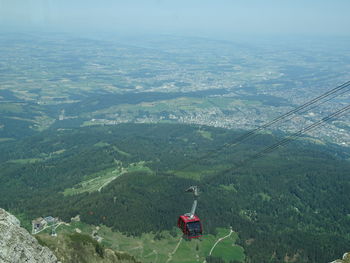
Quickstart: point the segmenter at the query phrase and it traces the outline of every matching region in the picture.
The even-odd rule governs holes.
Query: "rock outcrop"
[[[341,261],[340,259],[330,262],[331,263],[350,263],[350,252],[346,253],[343,255],[343,257]]]
[[[22,262],[30,263],[57,263],[58,261],[55,255],[46,247],[41,246],[35,238],[28,233],[28,231],[20,227],[20,223],[18,219],[14,216],[4,210],[0,208],[0,263],[24,263]]]

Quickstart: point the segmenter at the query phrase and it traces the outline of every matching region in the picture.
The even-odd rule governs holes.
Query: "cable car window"
[[[189,236],[194,236],[201,235],[201,225],[199,221],[195,221],[197,222],[191,222],[187,223],[187,228],[189,232]]]

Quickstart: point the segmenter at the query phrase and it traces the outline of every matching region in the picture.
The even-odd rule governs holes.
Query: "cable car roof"
[[[186,223],[191,222],[200,221],[199,217],[197,215],[193,215],[193,216],[191,219],[190,216],[185,215],[181,215],[180,218]]]

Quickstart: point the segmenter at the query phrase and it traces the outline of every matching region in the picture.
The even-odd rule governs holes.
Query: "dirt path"
[[[101,192],[102,188],[103,188],[116,179],[121,175],[116,176],[112,177],[104,183],[103,184],[103,185],[99,187],[98,192]]]
[[[145,258],[149,257],[153,255],[155,255],[155,259],[154,263],[157,263],[158,259],[158,252],[155,250],[152,251],[152,252],[145,256],[142,257]]]
[[[231,236],[234,231],[233,232],[232,227],[230,227],[230,233],[227,235],[218,239],[214,244],[209,253],[209,255],[210,257],[215,247],[223,240]],[[206,260],[204,260],[203,263],[206,263]]]
[[[181,237],[175,248],[172,253],[169,253],[169,256],[166,262],[167,263],[171,261],[173,256],[176,252],[180,245],[182,240],[184,239]]]

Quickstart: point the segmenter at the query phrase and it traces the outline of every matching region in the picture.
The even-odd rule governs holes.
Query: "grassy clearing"
[[[212,254],[213,256],[217,257],[221,257],[225,262],[229,262],[234,260],[242,262],[244,262],[245,257],[244,254],[244,249],[240,246],[236,245],[228,240],[224,240],[215,248]]]
[[[70,233],[77,232],[76,230],[80,231],[84,234],[91,234],[95,227],[91,225],[79,221],[77,222],[72,222],[68,224],[62,225],[58,230],[57,228],[57,233],[62,233],[62,234],[66,233]]]
[[[105,226],[101,226],[97,227],[80,222],[73,222],[68,225],[62,225],[57,230],[58,236],[73,233],[77,231],[83,234],[91,235],[93,230],[97,231],[98,236],[102,238],[102,245],[105,247],[114,249],[114,250],[127,252],[142,262],[149,263],[162,263],[167,262],[169,256],[174,250],[182,236],[181,230],[176,229],[176,235],[171,235],[167,230],[157,234],[151,233],[145,233],[141,236],[137,237],[128,236],[118,232],[114,232],[109,228]],[[199,239],[182,240],[176,252],[174,253],[170,262],[177,263],[203,262],[206,256],[208,256],[211,249],[217,240],[229,233],[230,229],[218,228],[218,235],[206,235]],[[227,263],[231,260],[237,260],[243,262],[245,257],[244,252],[242,248],[234,244],[238,236],[234,232],[230,237],[219,243],[215,248],[213,252],[213,256],[221,256]]]
[[[35,117],[35,125],[33,126],[35,130],[40,131],[42,131],[48,129],[55,121],[55,119],[45,115],[43,115],[41,116]]]
[[[0,143],[3,142],[12,141],[16,139],[11,138],[0,138]]]
[[[134,163],[130,164],[127,168],[123,168],[122,166],[118,166],[114,168],[110,168],[87,176],[85,178],[86,180],[79,183],[71,188],[64,189],[63,195],[68,196],[79,194],[86,192],[93,192],[100,191],[101,189],[120,176],[126,173],[143,172],[152,174],[153,172],[151,169],[145,166],[145,162],[140,162],[138,163]]]
[[[101,141],[93,145],[96,147],[101,148],[111,145],[110,144],[106,142]]]
[[[183,178],[196,180],[199,181],[201,179],[202,175],[201,171],[170,171],[170,173],[172,173],[179,177]]]
[[[266,193],[261,192],[261,193],[258,194],[261,198],[263,201],[270,201],[271,200],[271,196]]]
[[[57,151],[49,153],[40,153],[37,157],[33,158],[14,159],[8,161],[9,163],[22,164],[28,164],[45,161],[50,159],[65,152],[67,150],[63,149],[62,149]]]
[[[9,119],[23,121],[27,122],[32,123],[35,121],[33,120],[28,118],[24,118],[16,116],[8,116],[7,118]]]
[[[131,154],[130,154],[126,152],[121,150],[115,146],[113,146],[113,150],[114,150],[120,154],[127,157],[131,157]]]
[[[237,236],[234,232],[231,236],[225,239],[218,243],[218,244],[214,249],[211,256],[220,257],[227,263],[233,260],[244,262],[245,257],[244,255],[244,251],[242,247],[235,244],[235,243],[237,239]]]
[[[53,155],[59,155],[65,152],[66,150],[67,149],[63,149],[50,153]]]
[[[209,140],[213,140],[212,137],[212,136],[211,132],[202,130],[198,130],[198,133],[204,138]]]
[[[206,176],[210,176],[211,175],[216,174],[220,171],[228,168],[228,166],[227,166],[217,165],[219,166],[215,166],[211,169],[207,169],[199,167],[199,168],[194,170],[190,170],[190,168],[187,170],[173,171],[175,170],[169,170],[168,173],[174,174],[179,177],[188,179],[199,180]]]
[[[81,125],[80,127],[84,127],[95,126],[101,125],[101,123],[96,123],[92,121],[84,121]]]
[[[22,113],[23,111],[23,107],[21,105],[13,103],[3,103],[3,101],[0,105],[0,112],[5,113]]]
[[[153,174],[154,173],[149,167],[145,166],[146,162],[142,161],[141,162],[135,163],[130,164],[125,170],[125,172],[129,173],[140,172],[144,172],[149,174]]]
[[[65,196],[69,196],[78,194],[86,192],[93,192],[101,190],[103,187],[107,185],[121,175],[123,172],[121,169],[117,168],[111,168],[94,174],[89,176],[94,178],[82,182],[76,185],[72,188],[65,189],[63,193]]]
[[[27,164],[39,162],[43,160],[42,158],[29,158],[25,159],[18,159],[10,160],[7,162],[11,163],[22,164]]]
[[[172,237],[166,232],[162,232],[163,238],[159,240],[155,240],[155,234],[150,233],[146,233],[139,237],[128,237],[122,234],[117,232],[112,232],[108,227],[102,227],[99,232],[99,235],[104,238],[104,242],[106,246],[110,245],[114,249],[121,251],[125,251],[130,254],[134,256],[143,262],[155,262],[156,259],[158,263],[159,262],[166,262],[169,253],[171,253],[173,249],[176,245],[178,241],[178,238]]]
[[[236,193],[237,192],[238,192],[234,184],[230,184],[228,185],[220,185],[221,188],[227,191],[231,191]]]

